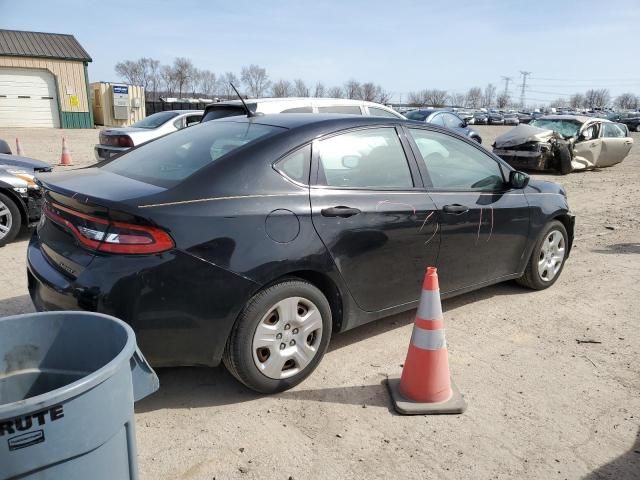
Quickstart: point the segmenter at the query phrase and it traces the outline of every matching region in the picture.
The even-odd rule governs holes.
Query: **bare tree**
[[[466,95],[466,103],[468,107],[473,108],[479,108],[482,103],[482,91],[480,87],[474,87],[470,88]]]
[[[175,81],[178,90],[178,94],[180,98],[189,84],[193,76],[194,71],[194,67],[190,59],[183,57],[179,57],[174,60],[173,68]]]
[[[451,93],[449,96],[449,100],[452,106],[458,106],[460,107],[465,106],[465,101],[466,99],[465,94],[457,92],[455,93]]]
[[[623,93],[617,97],[615,101],[615,105],[619,108],[624,109],[638,109],[639,99],[635,94],[631,93]]]
[[[573,95],[572,95],[569,100],[569,106],[575,109],[583,107],[585,103],[585,98],[583,94],[577,93]]]
[[[283,97],[287,97],[291,96],[291,84],[288,80],[281,79],[272,84],[272,96],[280,98]]]
[[[377,102],[383,104],[387,104],[391,101],[392,93],[382,89],[381,87],[377,87],[380,89],[378,91]]]
[[[325,95],[325,86],[321,82],[317,82],[315,87],[314,96],[315,97],[324,97]]]
[[[242,81],[246,86],[251,96],[257,98],[262,97],[269,87],[271,85],[265,68],[259,66],[254,64],[252,64],[247,67],[243,67],[241,71],[241,77]]]
[[[199,91],[203,94],[208,97],[215,97],[218,85],[218,81],[215,74],[209,70],[201,70],[200,73],[200,78]]]
[[[173,93],[176,85],[176,81],[175,74],[173,67],[165,65],[160,68],[160,78],[164,86],[165,93],[170,97]]]
[[[127,61],[120,62],[115,65],[115,69],[116,73],[128,83],[134,85],[142,85],[143,81],[143,74],[142,67],[138,61],[125,60]]]
[[[608,89],[590,89],[585,92],[585,106],[589,108],[601,108],[607,106],[610,100],[610,94]]]
[[[200,86],[202,75],[202,71],[195,67],[192,68],[191,74],[188,80],[188,84],[190,88],[191,92],[191,97],[196,99],[198,91]]]
[[[381,89],[380,87],[371,82],[366,82],[361,85],[360,92],[360,97],[362,100],[374,102],[377,101],[378,94]]]
[[[310,95],[310,90],[302,79],[298,79],[294,80],[294,95],[298,97],[309,97]]]
[[[507,107],[511,102],[511,100],[509,94],[505,92],[499,93],[496,99],[496,105],[499,109],[503,109]]]
[[[338,86],[334,86],[329,89],[328,93],[328,97],[333,98],[344,98],[345,94],[342,88]]]
[[[159,89],[160,80],[160,62],[157,60],[149,58],[144,59],[146,64],[145,69],[145,74],[146,78],[145,83],[145,94],[148,98],[152,99],[157,98],[158,93]]]
[[[550,102],[549,106],[551,107],[558,108],[563,108],[569,106],[569,102],[566,98],[560,97]]]
[[[361,91],[361,87],[359,82],[353,79],[351,79],[344,84],[344,93],[346,98],[351,99],[360,99],[362,94]]]
[[[408,101],[409,105],[416,106],[424,106],[427,102],[427,90],[418,90],[420,91],[409,92],[408,97]]]
[[[491,83],[489,83],[485,88],[484,92],[483,101],[483,106],[486,108],[490,108],[493,104],[496,93],[496,87]]]
[[[426,90],[426,104],[436,107],[441,107],[446,105],[446,101],[448,97],[447,91],[445,90],[433,89]]]
[[[226,72],[220,79],[220,85],[219,90],[227,100],[235,97],[236,95],[230,84],[234,84],[238,89],[239,83],[238,77],[234,73],[230,72]]]

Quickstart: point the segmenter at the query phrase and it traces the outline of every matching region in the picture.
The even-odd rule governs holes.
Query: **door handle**
[[[456,214],[460,214],[465,213],[469,211],[469,208],[466,206],[458,204],[453,204],[449,205],[445,205],[442,210],[446,213]]]
[[[361,210],[345,206],[338,206],[322,209],[321,212],[322,216],[329,217],[336,217],[347,218],[361,213]]]

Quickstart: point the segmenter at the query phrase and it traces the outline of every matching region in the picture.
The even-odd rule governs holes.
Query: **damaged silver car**
[[[628,155],[633,143],[626,125],[592,117],[567,115],[548,115],[533,120],[528,124],[522,124],[496,138],[493,151],[517,170],[555,170],[562,174],[566,174],[572,171],[606,167],[619,163]]]

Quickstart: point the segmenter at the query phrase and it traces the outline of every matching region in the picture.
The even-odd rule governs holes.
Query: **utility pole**
[[[512,77],[504,76],[500,77],[505,81],[504,95],[507,96],[508,96],[509,88],[509,84],[512,80]]]
[[[526,83],[527,77],[533,72],[524,71],[520,71],[521,76],[522,75],[521,96],[520,100],[521,106],[521,108],[524,108],[525,104],[525,97]]]

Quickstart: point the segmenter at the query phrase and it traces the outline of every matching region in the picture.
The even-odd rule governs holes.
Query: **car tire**
[[[554,284],[557,280],[562,272],[567,257],[568,249],[568,235],[565,227],[559,220],[554,220],[546,225],[535,245],[523,275],[516,281],[521,285],[531,289],[538,290],[546,289]]]
[[[561,144],[556,146],[555,150],[556,168],[560,174],[565,175],[572,171],[571,156],[568,148],[565,144]]]
[[[22,220],[20,210],[14,201],[9,197],[1,193],[0,194],[0,247],[4,246],[15,239],[19,232],[22,224]]]
[[[636,125],[635,131],[638,132],[640,132],[640,124]]]
[[[482,140],[481,137],[477,136],[473,136],[470,138],[478,143],[478,144],[482,144]]]
[[[270,286],[257,293],[249,300],[239,316],[228,339],[222,361],[231,374],[249,388],[260,393],[277,393],[293,387],[310,375],[320,362],[328,346],[332,330],[332,316],[329,302],[320,290],[308,282],[296,279],[289,279]]]

